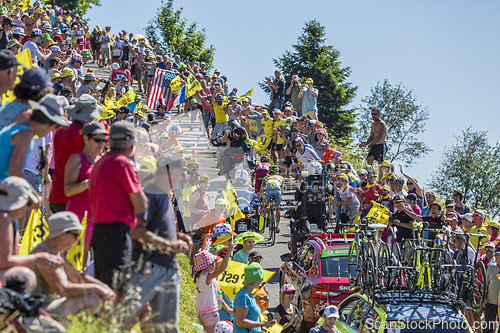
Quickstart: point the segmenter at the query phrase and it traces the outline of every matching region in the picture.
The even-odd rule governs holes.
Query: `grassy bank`
[[[195,304],[196,294],[196,290],[193,279],[191,275],[191,272],[189,260],[187,256],[183,254],[177,256],[178,261],[181,268],[182,277],[181,284],[180,306],[179,329],[180,332],[193,333],[197,333],[198,331],[192,323],[200,324],[199,322]]]

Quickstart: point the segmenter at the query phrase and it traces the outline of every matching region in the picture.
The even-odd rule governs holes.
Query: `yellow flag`
[[[178,75],[171,81],[170,86],[170,88],[173,94],[177,94],[180,91],[184,84],[183,83],[180,76]]]
[[[74,243],[70,250],[68,251],[67,258],[70,263],[79,271],[81,272],[83,269],[84,246],[85,234],[86,230],[79,230],[79,237],[78,241]],[[87,213],[86,211],[81,223],[82,226],[86,227],[87,221]]]
[[[116,102],[112,100],[108,97],[106,97],[105,100],[104,105],[105,103],[106,108],[111,109],[118,109],[119,107],[117,106],[117,102]]]
[[[16,60],[24,66],[18,65],[17,77],[15,82],[16,86],[20,81],[20,77],[24,74],[25,66],[27,70],[28,69],[32,67],[32,64],[31,57],[29,49],[27,49],[23,51],[16,55]],[[17,98],[16,97],[11,89],[4,94],[2,95],[1,104],[4,104],[11,101],[15,100]],[[29,6],[29,2],[28,0],[28,4]]]
[[[254,149],[257,154],[264,154],[268,156],[269,156],[269,153],[267,148],[269,145],[273,137],[269,137],[265,136],[267,137],[257,137],[258,141],[252,140],[250,139],[251,144],[253,145]]]
[[[22,11],[24,12],[28,10],[29,9],[30,1],[31,0],[25,0],[23,4],[23,6]]]
[[[202,89],[201,85],[199,82],[192,73],[190,73],[187,79],[186,86],[186,98],[188,98],[196,94],[196,92]]]
[[[31,250],[37,245],[43,241],[47,236],[49,232],[47,223],[43,217],[40,209],[36,210],[32,210],[31,214],[24,233],[20,248],[18,252],[19,255],[28,255]]]
[[[237,204],[237,196],[236,192],[229,179],[228,179],[225,193],[223,190],[223,195],[226,202],[228,217],[229,215],[233,231],[235,226],[235,221],[246,218],[244,217],[246,216],[242,213]]]
[[[277,323],[276,324],[269,328],[263,328],[263,332],[266,333],[278,333],[282,332],[283,328],[284,327]],[[269,321],[268,316],[264,315],[266,314],[261,313],[260,318],[260,322],[265,322]]]
[[[218,276],[218,280],[221,288],[227,296],[234,300],[237,293],[243,286],[244,276],[244,269],[248,265],[230,260],[226,269],[223,273]],[[274,272],[263,270],[266,274],[262,282],[267,282],[274,274]],[[257,289],[256,293],[259,291]]]
[[[132,91],[134,90],[128,90],[116,103],[118,108],[119,107],[124,106],[129,104],[129,103],[134,101],[136,94]]]
[[[245,94],[238,98],[238,99],[241,103],[243,99],[248,96],[252,96],[253,92],[253,87],[252,89],[245,93]]]
[[[372,207],[368,213],[366,218],[372,218],[374,219],[372,223],[378,223],[387,225],[389,220],[389,216],[387,208],[379,204],[374,201],[372,201]]]

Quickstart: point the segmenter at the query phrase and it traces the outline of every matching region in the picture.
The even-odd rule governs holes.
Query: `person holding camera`
[[[274,74],[275,78],[272,82],[270,77],[265,77],[268,85],[268,88],[271,92],[271,102],[268,107],[268,112],[272,113],[276,109],[280,110],[284,102],[284,90],[285,80],[281,73],[279,69],[276,69]]]
[[[317,105],[318,89],[313,88],[313,78],[308,78],[303,85],[299,83],[300,90],[297,98],[302,98],[302,111],[304,115],[310,115],[311,119],[318,120],[318,116],[317,111],[318,113]]]
[[[291,102],[293,106],[299,117],[303,116],[302,115],[302,98],[298,96],[300,91],[301,91],[300,83],[300,79],[297,75],[293,75],[292,78],[290,86],[287,88],[286,93],[287,95],[291,95]]]

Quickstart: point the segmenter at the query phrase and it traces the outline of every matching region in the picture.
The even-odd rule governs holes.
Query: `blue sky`
[[[406,172],[418,179],[420,183],[426,182],[438,164],[444,147],[455,144],[455,137],[470,126],[477,131],[488,131],[490,142],[500,141],[500,133],[497,129],[500,119],[500,19],[500,2],[495,0],[471,1],[431,0],[407,1],[318,1],[314,0],[302,1],[226,1],[175,0],[175,8],[184,7],[183,16],[189,20],[198,22],[200,28],[205,28],[208,42],[216,47],[215,64],[227,77],[230,87],[237,87],[240,93],[254,87],[254,101],[261,104],[268,103],[268,98],[256,83],[274,72],[273,60],[296,43],[306,20],[317,19],[326,29],[327,43],[340,51],[342,65],[352,67],[350,81],[359,88],[352,105],[359,106],[361,98],[369,94],[372,87],[386,79],[393,85],[401,83],[416,95],[418,104],[427,107],[430,115],[426,132],[420,137],[433,151]],[[91,9],[88,14],[92,24],[111,25],[114,32],[124,29],[130,32],[141,33],[151,17],[155,16],[159,1],[104,0],[102,6]]]

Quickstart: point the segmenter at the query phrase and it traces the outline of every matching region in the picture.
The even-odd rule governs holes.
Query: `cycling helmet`
[[[273,174],[279,173],[280,169],[279,171],[279,166],[277,165],[272,165],[270,168],[270,173]]]
[[[112,63],[111,65],[111,69],[114,70],[114,69],[118,69],[119,67],[118,63]]]
[[[264,156],[261,157],[260,162],[263,163],[269,163],[270,160],[269,157],[264,155]]]
[[[126,60],[125,60],[121,62],[122,66],[123,67],[129,67],[129,62]]]
[[[239,122],[237,121],[239,120],[232,119],[234,120],[230,120],[228,123],[229,128],[233,129],[240,128],[241,126]]]
[[[311,175],[320,175],[322,171],[322,167],[320,163],[317,161],[310,161],[308,167],[308,174]]]
[[[235,181],[248,182],[249,178],[249,175],[247,171],[242,169],[238,170],[236,170],[235,175]]]

